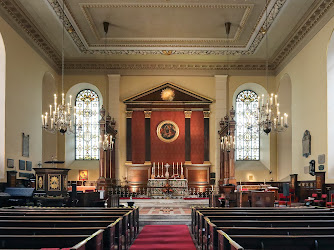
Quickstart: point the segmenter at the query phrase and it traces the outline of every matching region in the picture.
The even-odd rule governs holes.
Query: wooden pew
[[[118,245],[118,249],[126,249],[129,247],[126,243],[126,239],[122,233],[122,228],[123,228],[120,217],[115,222],[111,223],[110,221],[72,221],[64,220],[66,221],[54,220],[19,220],[21,221],[15,220],[4,220],[0,221],[0,227],[9,228],[26,227],[35,228],[33,227],[40,228],[52,228],[52,229],[68,227],[69,228],[84,228],[91,227],[96,228],[96,227],[105,229],[104,234],[106,242],[106,246]],[[116,238],[116,244],[114,243]]]
[[[334,235],[294,235],[290,236],[282,235],[235,235],[228,237],[234,242],[243,247],[242,249],[255,249],[288,250],[295,250],[316,249],[327,250],[333,249],[334,239]],[[219,246],[217,249],[222,250],[233,249],[225,239],[226,237],[223,232],[219,230]]]
[[[0,247],[8,249],[20,249],[53,248],[59,248],[84,249],[90,249],[103,250],[103,230],[100,229],[91,235],[0,235]],[[78,245],[80,242],[80,248]]]
[[[58,216],[64,215],[64,212],[71,214],[77,214],[86,215],[87,213],[92,214],[98,215],[111,214],[121,214],[123,213],[129,215],[128,221],[130,221],[132,233],[131,231],[132,241],[138,235],[139,231],[139,208],[92,208],[90,211],[86,208],[63,208],[59,209],[51,208],[24,208],[18,207],[13,209],[8,208],[0,209],[0,215],[4,214],[9,215],[16,215],[17,213],[21,213],[26,215],[39,214],[42,216],[51,213],[55,216],[60,215]]]
[[[217,231],[222,227],[280,227],[330,227],[334,224],[334,220],[292,220],[272,221],[274,220],[268,221],[254,221],[248,220],[236,221],[232,220],[220,221],[212,221],[208,220],[207,222],[209,230],[206,238],[205,234],[202,241],[202,245],[204,249],[208,248],[209,249],[217,249],[218,245],[218,235]],[[241,243],[234,239],[237,242],[241,245]]]
[[[310,213],[315,216],[318,215],[334,215],[334,214],[330,209],[314,208],[297,209],[295,208],[200,208],[192,207],[192,218],[191,231],[196,240],[199,228],[199,224],[201,221],[204,225],[204,217],[213,214],[220,215],[224,214],[229,215],[236,214],[234,215],[255,214],[259,214],[263,215],[267,214],[274,215],[299,214],[301,215]],[[313,213],[316,211],[318,213]]]

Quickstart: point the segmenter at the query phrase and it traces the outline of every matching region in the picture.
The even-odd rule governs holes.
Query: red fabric
[[[171,166],[173,162],[183,162],[184,164],[185,158],[185,119],[184,112],[180,111],[153,111],[151,115],[151,162],[156,162],[156,163],[160,162],[169,163]],[[166,120],[170,120],[174,122],[178,125],[179,129],[179,134],[178,138],[174,141],[169,143],[161,141],[157,135],[157,127],[159,123]]]
[[[132,129],[131,133],[132,147],[132,162],[135,164],[143,164],[145,161],[145,119],[144,112],[142,111],[134,111],[132,114]]]
[[[202,164],[204,161],[204,116],[202,111],[193,111],[191,115],[190,125],[191,145],[191,162],[194,164]]]
[[[122,197],[118,199],[123,200],[121,199],[126,200],[131,199],[128,197]],[[152,199],[150,198],[131,198],[134,199]]]
[[[208,199],[210,198],[182,198],[185,200],[201,200]]]
[[[138,237],[130,248],[130,250],[135,250],[139,249],[146,250],[157,250],[155,249],[164,250],[196,250],[195,246],[190,235],[188,227],[185,225],[145,225]]]

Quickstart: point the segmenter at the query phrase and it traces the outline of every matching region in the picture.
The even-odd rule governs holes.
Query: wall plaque
[[[303,156],[307,158],[310,154],[311,156],[311,136],[309,131],[307,129],[304,133],[302,141],[302,150]]]
[[[175,122],[168,120],[164,121],[162,121],[157,127],[157,135],[158,137],[161,141],[169,143],[174,141],[178,138],[179,134],[179,128]]]
[[[22,156],[27,157],[29,157],[29,135],[24,135],[26,134],[22,133]]]
[[[325,162],[325,154],[320,154],[322,155],[318,155],[318,164],[324,164]]]

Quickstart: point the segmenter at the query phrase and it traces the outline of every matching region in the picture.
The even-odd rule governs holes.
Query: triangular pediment
[[[176,85],[171,83],[167,82],[133,96],[126,99],[124,101],[125,104],[129,104],[152,103],[171,103],[169,104],[176,103],[174,104],[181,103],[205,104],[210,104],[214,101],[212,99],[205,97],[199,94]],[[163,99],[162,94],[167,88],[168,90],[165,96],[173,96],[172,100],[170,99]]]

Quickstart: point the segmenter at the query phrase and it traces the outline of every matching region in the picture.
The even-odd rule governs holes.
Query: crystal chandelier
[[[279,103],[277,102],[278,96],[272,93],[271,96],[269,96],[267,101],[263,100],[265,99],[264,95],[262,95],[262,104],[260,101],[261,101],[261,97],[258,97],[258,104],[259,102],[258,112],[257,117],[258,115],[258,124],[260,128],[261,129],[267,134],[268,134],[272,131],[277,132],[281,132],[285,131],[288,127],[288,114],[284,113],[284,115],[281,115],[279,108]]]
[[[224,130],[222,131],[226,131],[224,136],[221,137],[221,150],[229,152],[235,149],[235,136],[234,134],[236,123],[234,119],[235,115],[235,111],[232,106],[232,108],[230,111],[230,116],[226,115],[224,118],[224,120],[221,120],[220,125],[220,127]]]
[[[281,115],[279,108],[278,97],[277,93],[275,96],[272,92],[270,96],[269,93],[266,101],[263,93],[262,95],[262,99],[259,95],[258,100],[258,111],[255,115],[258,120],[258,124],[260,131],[262,131],[268,135],[271,132],[284,132],[288,127],[288,114]],[[265,35],[266,49],[266,70],[267,90],[268,88],[268,70],[269,66],[268,63],[269,59],[268,52],[268,28],[269,30],[268,21],[268,1],[266,1],[266,21],[261,29],[262,34]]]
[[[100,136],[100,140],[101,146],[104,151],[111,150],[113,150],[114,146],[114,143],[113,136],[108,134],[104,134],[104,137]]]
[[[75,111],[72,106],[72,96],[69,96],[69,102],[67,103],[65,102],[64,87],[64,19],[65,15],[64,6],[64,2],[63,0],[62,29],[62,79],[61,77],[62,84],[62,95],[60,104],[57,103],[57,96],[58,95],[54,94],[54,105],[50,105],[50,113],[46,112],[44,116],[42,113],[42,127],[46,132],[56,133],[58,130],[61,134],[70,133],[74,133],[73,124],[73,115]]]

